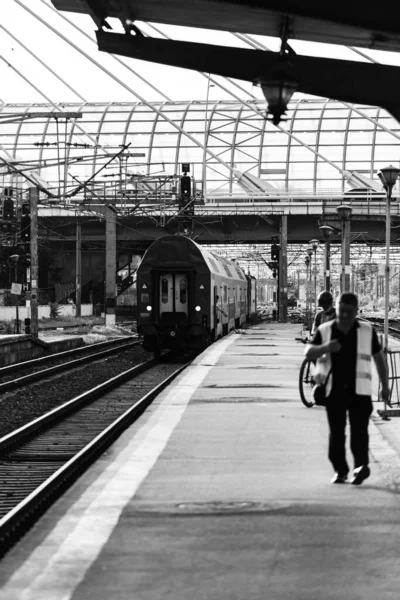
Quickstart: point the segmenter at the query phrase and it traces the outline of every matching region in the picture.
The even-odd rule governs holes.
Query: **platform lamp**
[[[307,252],[309,259],[310,263],[309,264],[309,288],[310,296],[309,307],[310,313],[311,315],[312,295],[312,262],[313,250],[310,246],[307,250]]]
[[[14,283],[18,283],[18,270],[17,266],[18,264],[19,256],[18,254],[14,254],[10,256],[10,260],[11,262],[14,266]],[[18,305],[19,299],[18,294],[15,294],[16,314],[16,333],[18,334],[20,333],[19,328],[19,303]]]
[[[314,254],[314,299],[315,314],[317,311],[317,264],[316,253],[319,246],[319,241],[316,239],[312,239],[309,243],[312,250]]]
[[[350,292],[350,274],[351,270],[350,263],[350,231],[351,223],[350,219],[352,211],[351,205],[342,204],[336,208],[338,214],[342,222],[342,265],[341,288],[341,292]]]
[[[388,350],[388,329],[389,297],[389,286],[390,264],[389,260],[390,254],[390,203],[392,195],[392,191],[395,184],[400,173],[399,169],[391,165],[390,166],[382,169],[378,172],[378,176],[380,179],[386,192],[386,250],[385,273],[385,305],[384,328],[384,348],[386,353]]]
[[[331,289],[330,264],[330,241],[335,229],[328,225],[321,225],[319,228],[323,236],[325,244],[325,290],[330,291]]]
[[[307,325],[310,318],[311,309],[310,286],[310,268],[311,258],[309,254],[306,254],[305,258],[306,270],[306,305]]]
[[[292,96],[297,90],[299,86],[298,74],[288,55],[285,50],[285,44],[282,44],[281,51],[276,60],[274,65],[268,70],[268,74],[259,77],[256,81],[261,87],[264,95],[268,103],[268,114],[272,115],[272,121],[275,125],[279,125],[280,121],[284,118],[288,104]]]

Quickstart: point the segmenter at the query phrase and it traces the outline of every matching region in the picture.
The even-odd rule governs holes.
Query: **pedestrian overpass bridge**
[[[338,206],[345,204],[351,207],[351,243],[381,244],[385,241],[386,198],[384,193],[364,196],[332,195],[314,197],[306,196],[302,197],[253,195],[227,196],[215,195],[207,198],[207,202],[196,200],[192,214],[186,214],[175,205],[134,203],[114,203],[105,198],[103,202],[98,200],[87,203],[72,203],[65,206],[42,204],[39,209],[39,221],[47,230],[47,238],[55,242],[62,235],[64,242],[76,240],[74,222],[79,220],[82,227],[82,239],[104,242],[107,207],[114,206],[117,213],[117,240],[122,244],[135,242],[145,247],[158,237],[169,233],[185,233],[194,237],[198,243],[267,243],[280,232],[283,220],[287,221],[287,243],[307,243],[310,239],[321,236],[320,225],[328,224],[335,228],[331,243],[340,242],[342,223],[337,210]],[[391,244],[398,244],[397,228],[400,224],[400,202],[394,197],[390,207],[392,231]],[[51,220],[52,227],[47,226]]]

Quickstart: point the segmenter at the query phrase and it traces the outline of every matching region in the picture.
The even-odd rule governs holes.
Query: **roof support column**
[[[350,259],[350,246],[351,224],[350,218],[342,219],[342,267],[341,288],[341,292],[350,292],[350,276],[351,272]]]
[[[30,331],[32,336],[38,337],[38,276],[39,272],[38,267],[38,201],[39,195],[38,188],[34,187],[29,187],[29,198],[31,218],[30,231],[31,238],[30,245],[30,258],[31,262],[30,269],[30,316],[31,320]]]
[[[279,322],[283,323],[287,323],[287,237],[288,233],[287,226],[287,215],[281,215],[280,240],[279,270]]]
[[[75,285],[76,293],[76,298],[75,302],[76,306],[76,310],[75,317],[81,317],[81,223],[78,218],[76,225],[76,270],[75,277],[76,281]]]
[[[105,268],[105,326],[115,325],[116,319],[116,268],[117,263],[116,240],[116,212],[113,207],[105,206],[106,224],[106,245]]]

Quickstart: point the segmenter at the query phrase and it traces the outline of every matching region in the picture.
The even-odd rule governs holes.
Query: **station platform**
[[[150,407],[42,518],[11,552],[2,559],[0,571],[0,600],[266,600],[399,600],[400,572],[398,562],[400,505],[399,501],[400,467],[399,449],[392,445],[376,415],[370,425],[372,476],[361,486],[331,485],[332,470],[326,456],[328,430],[324,408],[305,409],[299,398],[297,379],[305,345],[294,340],[299,336],[299,325],[268,324],[231,334],[204,351],[156,400]],[[399,421],[387,422],[395,439]]]

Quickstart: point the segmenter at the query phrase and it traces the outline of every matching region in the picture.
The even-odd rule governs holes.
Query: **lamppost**
[[[350,227],[351,225],[350,218],[352,211],[351,205],[340,205],[336,209],[342,221],[342,267],[341,288],[341,292],[346,292],[350,291],[350,275],[351,271],[350,262]]]
[[[311,248],[314,253],[314,296],[315,314],[317,311],[317,264],[316,253],[319,245],[319,241],[316,239],[314,239],[309,242],[311,251]]]
[[[14,283],[18,283],[18,272],[17,265],[19,258],[19,254],[15,254],[10,256],[10,260],[11,262],[14,266]],[[19,328],[19,306],[18,304],[19,298],[18,294],[15,294],[16,312],[16,333],[18,334],[20,333]]]
[[[307,254],[305,257],[306,271],[306,317],[307,325],[309,324],[311,312],[311,308],[310,306],[311,302],[310,293],[310,276],[309,278],[310,269],[311,257]]]
[[[206,149],[207,149],[209,129],[208,124],[208,116],[209,100],[210,88],[215,87],[214,84],[211,84],[211,75],[209,72],[208,79],[207,91],[206,100],[206,106],[204,128],[204,139],[203,162],[202,172],[203,182],[203,196],[204,202],[207,202],[207,154]]]
[[[327,225],[323,225],[319,227],[323,235],[325,243],[325,290],[331,291],[330,274],[330,240],[334,232],[334,230],[331,226]]]
[[[387,353],[388,350],[388,323],[389,301],[389,282],[390,266],[389,262],[390,250],[390,203],[392,195],[392,190],[400,173],[399,169],[391,165],[390,166],[382,169],[377,173],[386,191],[386,250],[385,273],[385,307],[384,330],[384,348]]]

